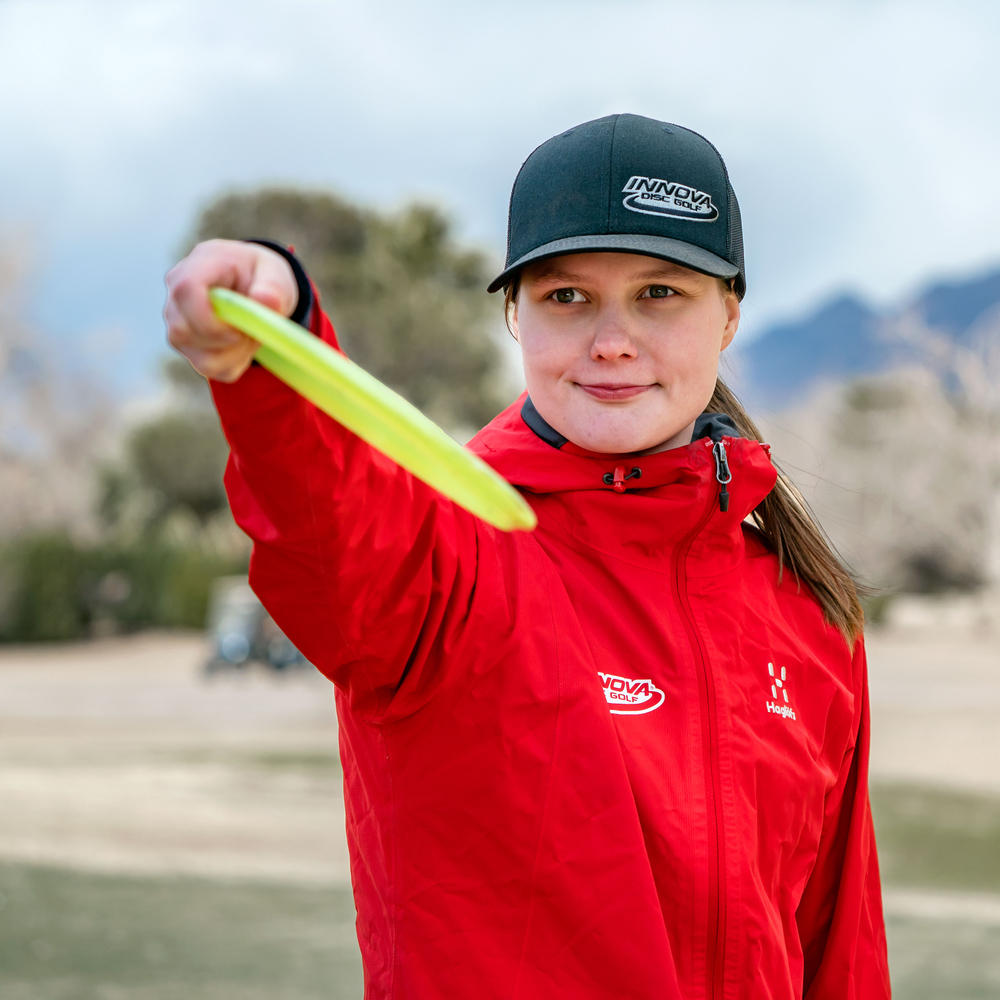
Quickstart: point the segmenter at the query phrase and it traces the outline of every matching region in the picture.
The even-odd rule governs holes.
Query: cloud
[[[136,268],[166,268],[201,206],[224,189],[282,182],[327,187],[384,207],[423,196],[443,202],[465,235],[501,255],[510,182],[532,147],[570,124],[624,109],[679,122],[709,135],[726,157],[744,212],[750,284],[748,324],[795,311],[838,287],[851,286],[882,301],[941,269],[960,270],[1000,256],[994,227],[1000,206],[992,176],[1000,151],[993,104],[1000,85],[993,47],[1000,21],[998,4],[954,1],[947,8],[920,2],[762,3],[708,2],[696,5],[515,0],[504,7],[428,2],[325,3],[200,0],[96,0],[86,5],[58,0],[10,0],[0,5],[0,131],[5,137],[0,220],[31,225],[63,272],[95,245],[101,248],[100,266],[118,273],[75,278],[74,295],[91,283],[105,300],[116,287],[122,312],[92,325],[129,324],[128,309],[159,312],[159,278]],[[125,302],[122,281],[141,285],[143,298]],[[47,288],[58,297],[62,276],[52,271]]]

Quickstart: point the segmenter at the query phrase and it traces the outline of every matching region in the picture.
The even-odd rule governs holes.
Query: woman
[[[735,335],[745,283],[739,210],[720,154],[702,137],[678,126],[620,114],[579,126],[542,144],[523,165],[512,191],[507,264],[489,290],[505,289],[510,325],[521,346],[528,392],[478,434],[469,446],[524,492],[539,517],[536,532],[506,534],[481,523],[378,454],[251,362],[256,345],[217,322],[207,304],[207,287],[224,284],[277,308],[334,345],[336,336],[297,260],[282,247],[215,241],[199,246],[167,276],[170,342],[209,378],[231,449],[227,485],[235,516],[254,541],[251,582],[281,627],[336,686],[353,879],[367,998],[875,998],[889,995],[879,883],[867,790],[868,712],[862,617],[852,583],[771,463],[754,427],[717,375],[719,356]]]

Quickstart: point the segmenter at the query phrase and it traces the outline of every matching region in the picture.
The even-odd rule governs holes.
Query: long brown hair
[[[800,584],[804,581],[811,589],[828,623],[839,629],[850,647],[863,632],[864,614],[859,598],[859,587],[837,555],[802,495],[775,462],[778,477],[775,487],[749,515],[760,532],[765,543],[777,556],[779,584],[787,566]],[[719,377],[713,394],[704,412],[727,414],[732,420],[742,437],[763,442],[763,436],[737,397]],[[512,312],[516,304],[519,282],[517,275],[504,289],[505,318],[509,329]],[[732,294],[732,283],[722,280],[723,287]]]
[[[775,464],[778,475],[774,488],[753,511],[750,516],[768,547],[777,555],[779,583],[787,565],[796,578],[809,586],[821,607],[828,623],[838,628],[851,646],[863,631],[864,615],[856,583],[837,555],[801,494],[784,472]],[[763,442],[763,436],[736,396],[720,377],[705,412],[723,412],[731,418],[742,437]]]

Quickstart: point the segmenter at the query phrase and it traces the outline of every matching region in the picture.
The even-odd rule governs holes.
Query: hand
[[[250,365],[259,343],[217,319],[208,298],[208,288],[219,286],[237,291],[287,316],[291,315],[297,304],[298,288],[290,265],[279,253],[258,244],[226,240],[211,240],[199,244],[166,274],[167,298],[163,312],[169,344],[185,357],[198,372],[207,378],[228,382],[237,380]]]

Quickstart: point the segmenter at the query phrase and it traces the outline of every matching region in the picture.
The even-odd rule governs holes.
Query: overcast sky
[[[393,208],[416,196],[443,204],[462,236],[502,259],[509,187],[522,160],[539,142],[575,123],[628,110],[682,124],[708,135],[723,153],[743,209],[749,291],[744,310],[744,335],[751,336],[770,320],[794,316],[848,287],[880,304],[904,297],[927,278],[976,272],[1000,264],[1000,198],[998,194],[1000,5],[993,0],[937,2],[577,2],[508,0],[507,4],[222,0],[0,0],[0,241],[24,247],[27,316],[77,364],[106,369],[130,394],[151,392],[162,347],[162,280],[202,206],[225,190],[282,182],[328,188],[375,206]]]

